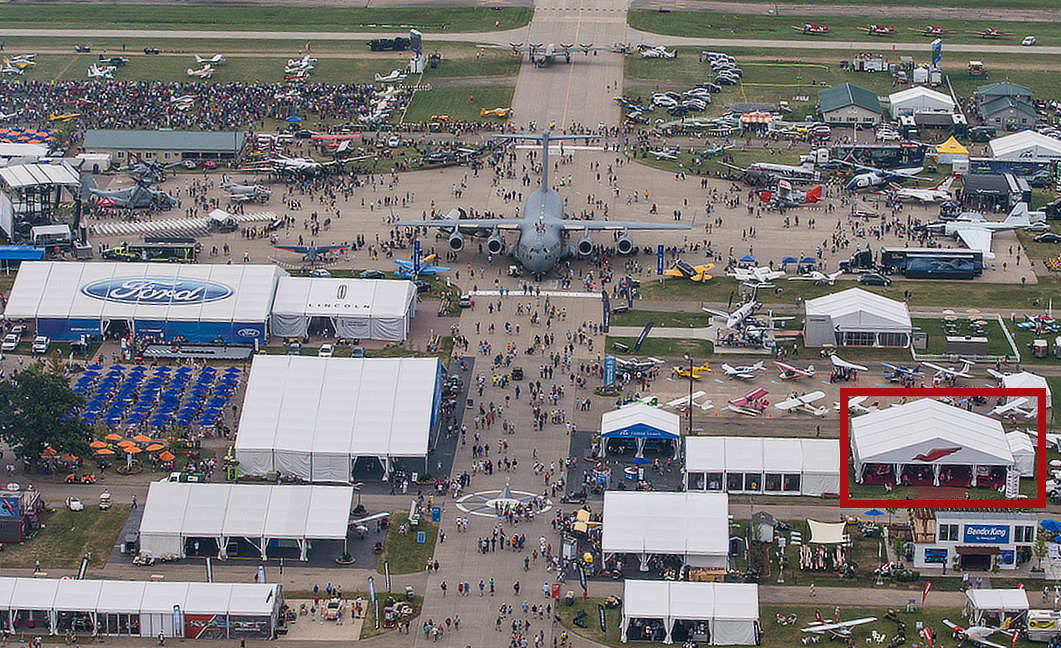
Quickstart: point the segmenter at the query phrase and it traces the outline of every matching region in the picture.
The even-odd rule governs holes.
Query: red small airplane
[[[952,32],[936,25],[927,25],[922,28],[909,28],[910,30],[923,36],[936,37],[944,35]]]
[[[728,402],[731,409],[735,412],[749,416],[756,416],[762,413],[769,404],[765,398],[768,394],[767,390],[763,388],[754,388],[743,395],[729,400]]]
[[[878,24],[873,24],[868,26],[860,26],[856,28],[867,33],[868,35],[875,36],[887,36],[894,35],[896,30],[895,30],[894,26],[886,26]]]
[[[985,39],[991,39],[998,38],[1002,36],[1014,36],[1016,33],[1006,32],[1001,32],[991,26],[981,31],[967,31],[966,33],[977,35]]]
[[[807,35],[822,35],[832,33],[828,24],[822,24],[806,23],[801,26],[792,26],[793,29]]]
[[[789,364],[774,360],[773,364],[779,369],[779,378],[783,380],[796,379],[806,377],[814,377],[815,373],[813,365],[808,366],[805,370]]]

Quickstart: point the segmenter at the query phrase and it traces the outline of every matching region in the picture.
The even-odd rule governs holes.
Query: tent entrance
[[[211,537],[188,537],[185,541],[184,553],[188,557],[215,557],[219,555],[219,543],[217,538]]]
[[[648,641],[658,643],[663,643],[667,636],[667,632],[665,620],[660,618],[631,618],[626,631],[626,639],[630,641]]]
[[[131,321],[127,320],[120,319],[116,320],[108,320],[103,323],[103,337],[106,339],[120,339],[126,336],[131,331],[132,327]]]
[[[17,632],[27,632],[43,634],[50,634],[50,612],[47,610],[19,610],[14,613],[13,629]]]
[[[960,465],[943,465],[940,471],[940,486],[946,486],[965,487],[970,485],[972,477],[972,472],[970,466]]]
[[[321,336],[329,338],[336,338],[336,329],[333,318],[319,316],[309,317],[308,331],[310,336]]]
[[[78,612],[68,611],[58,611],[56,615],[57,622],[56,629],[58,633],[66,633],[70,631],[82,634],[92,634],[94,630],[93,613],[82,611]]]
[[[687,641],[692,641],[700,644],[709,645],[711,636],[709,624],[707,620],[692,620],[680,619],[675,621],[672,631],[672,640],[677,643],[684,643]]]
[[[992,563],[992,556],[999,553],[999,547],[979,546],[957,546],[956,551],[959,556],[959,565],[962,570],[970,570],[987,571],[991,569]]]

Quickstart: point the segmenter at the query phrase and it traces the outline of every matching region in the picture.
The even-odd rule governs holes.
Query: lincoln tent
[[[313,318],[325,319],[338,337],[395,341],[402,341],[407,338],[411,320],[416,311],[417,295],[415,286],[411,281],[332,278],[285,277],[280,279],[272,311],[271,326],[274,335],[286,337],[304,337],[309,334]]]

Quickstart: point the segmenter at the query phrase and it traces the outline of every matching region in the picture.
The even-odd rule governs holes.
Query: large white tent
[[[971,623],[982,625],[993,625],[998,626],[1008,618],[1016,620],[1015,627],[1019,627],[1021,617],[1027,616],[1029,605],[1026,589],[975,589],[971,588],[966,590],[966,611]]]
[[[262,559],[267,559],[267,547],[270,541],[289,541],[297,544],[301,560],[305,560],[312,540],[344,540],[347,535],[353,492],[351,487],[205,484],[159,481],[151,483],[140,527],[141,551],[154,555],[175,554],[184,558],[188,541],[192,539],[208,539],[216,541],[220,558],[225,558],[229,539],[242,538],[260,550]]]
[[[912,324],[907,305],[903,302],[890,299],[860,288],[851,288],[806,301],[804,331],[806,347],[818,347],[828,345],[878,347],[908,347],[912,328]]]
[[[1044,407],[1049,410],[1052,406],[1052,400],[1051,391],[1047,380],[1044,377],[1025,371],[1003,375],[1000,380],[1002,388],[1009,389],[1045,389],[1045,398]],[[1027,400],[1025,407],[1037,407],[1039,403],[1037,399],[1020,396],[1009,396],[1006,403],[1010,403],[1022,398]]]
[[[646,439],[661,439],[673,442],[675,459],[678,453],[678,441],[680,437],[680,419],[676,414],[641,403],[633,403],[617,409],[605,412],[601,419],[601,439],[632,439],[636,441],[638,457],[642,456]],[[608,443],[601,444],[603,454]]]
[[[933,470],[933,484],[939,486],[941,467],[946,466],[969,467],[972,476],[971,485],[976,486],[978,467],[1012,468],[1014,459],[1000,421],[928,398],[924,398],[863,415],[851,419],[851,447],[856,481],[862,483],[866,475],[865,470],[870,464],[883,465],[893,470],[895,480],[901,480],[904,468],[915,466],[930,466]]]
[[[602,550],[606,558],[619,552],[639,555],[642,571],[647,571],[649,557],[654,554],[679,555],[686,564],[696,567],[726,567],[728,560],[728,496],[720,493],[692,493],[607,491],[604,496],[603,515]]]
[[[757,584],[638,580],[625,580],[624,587],[621,638],[625,643],[632,620],[662,621],[665,633],[662,643],[673,644],[672,632],[676,621],[703,622],[707,624],[709,645],[757,645],[759,633],[759,604]]]
[[[387,478],[393,458],[422,458],[426,461],[430,431],[435,425],[441,399],[442,367],[436,358],[395,358],[363,359],[257,355],[252,362],[235,448],[241,474],[256,475],[279,472],[315,482],[350,482],[353,462],[359,457],[379,458]]]
[[[271,318],[271,328],[274,335],[289,337],[305,337],[308,333],[311,319],[315,317],[328,318],[337,337],[400,341],[407,339],[411,320],[416,310],[417,294],[414,283],[406,280],[389,280],[295,277],[281,277],[277,290]]]
[[[781,437],[699,437],[686,437],[685,470],[685,488],[692,491],[723,491],[733,493],[808,495],[815,496],[839,492],[840,478],[839,440],[830,439],[816,439]]]
[[[1030,130],[1024,130],[992,139],[989,144],[991,154],[995,159],[1038,161],[1046,161],[1056,159],[1061,159],[1061,140]]]
[[[949,95],[921,86],[913,86],[889,95],[889,103],[892,116],[897,119],[903,115],[910,115],[921,112],[953,112],[956,105]]]
[[[1029,435],[1022,431],[1014,430],[1006,434],[1006,439],[1014,458],[1014,466],[1021,477],[1033,477],[1035,474],[1035,447]]]
[[[211,342],[220,339],[230,342],[265,341],[276,285],[284,271],[275,266],[251,265],[86,262],[26,262],[21,265],[4,312],[5,320],[36,320],[37,334],[60,340],[74,340],[85,334],[100,336],[115,322],[122,321],[136,334],[167,339],[181,338],[191,342]]]
[[[94,635],[149,637],[154,638],[159,636],[210,639],[268,639],[274,637],[279,611],[283,603],[280,585],[252,583],[211,583],[68,580],[0,577],[0,625],[6,632],[18,632],[27,627],[31,617],[37,630],[45,629],[52,635],[65,633],[76,619],[80,627],[90,626]]]

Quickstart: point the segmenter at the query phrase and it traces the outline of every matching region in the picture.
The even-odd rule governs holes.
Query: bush
[[[893,579],[897,582],[912,582],[920,580],[921,576],[919,571],[907,569],[901,569],[895,571],[893,574]]]

